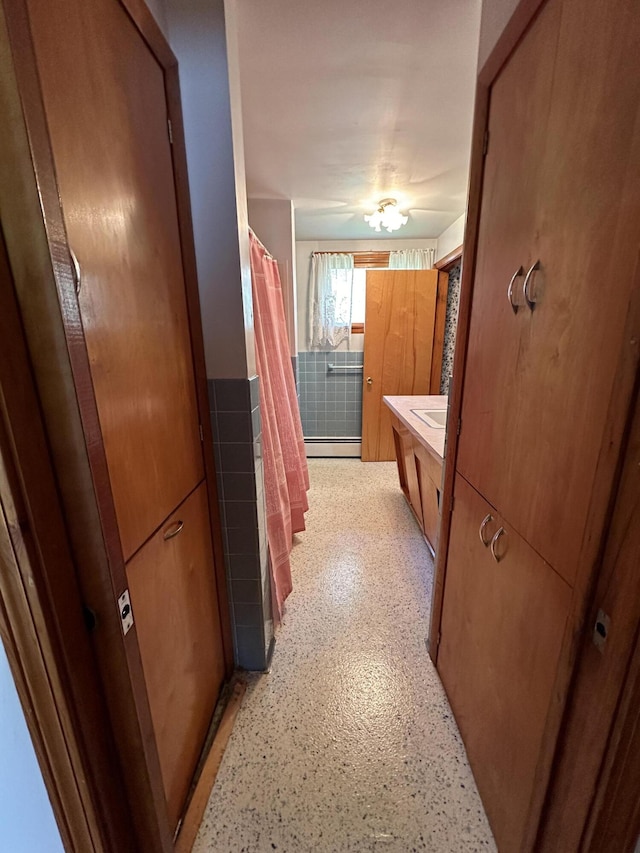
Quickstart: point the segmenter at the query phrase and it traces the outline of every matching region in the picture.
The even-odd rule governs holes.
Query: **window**
[[[348,289],[353,274],[351,317],[351,334],[364,334],[366,288],[366,269],[360,268],[346,271],[338,269],[331,269],[331,286],[335,308],[336,318],[344,317],[348,310]]]
[[[366,290],[366,269],[360,268],[355,268],[353,276],[352,317],[351,334],[364,334]]]

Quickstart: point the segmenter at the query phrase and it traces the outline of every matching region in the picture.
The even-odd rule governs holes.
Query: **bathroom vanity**
[[[400,486],[433,554],[437,546],[439,523],[439,508],[445,445],[448,397],[444,396],[385,396],[384,401],[391,412],[393,433]]]

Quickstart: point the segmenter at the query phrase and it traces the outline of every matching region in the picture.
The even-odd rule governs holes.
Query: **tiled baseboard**
[[[352,458],[361,458],[361,440],[358,438],[334,438],[317,438],[305,440],[305,449],[307,458],[327,457]]]

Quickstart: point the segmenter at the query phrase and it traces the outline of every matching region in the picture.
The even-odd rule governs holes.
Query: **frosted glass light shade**
[[[399,229],[408,222],[408,216],[402,214],[397,207],[397,203],[395,199],[386,199],[381,201],[378,208],[373,214],[364,216],[365,221],[378,233],[383,227],[390,233]]]

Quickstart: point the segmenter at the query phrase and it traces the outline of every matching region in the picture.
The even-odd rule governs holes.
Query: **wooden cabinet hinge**
[[[457,428],[456,432],[457,436],[459,436],[461,432],[461,419],[459,416],[457,423]]]
[[[450,510],[450,514],[452,514],[454,510],[455,502],[455,494],[451,499]]]
[[[199,433],[201,442],[204,442],[203,428],[201,423],[200,425],[199,423]]]
[[[483,149],[482,151],[483,157],[487,155],[489,142],[489,132],[487,128],[484,133],[483,142]]]
[[[167,118],[168,133],[169,139],[171,146],[173,143],[173,139],[172,124],[171,119]]]

